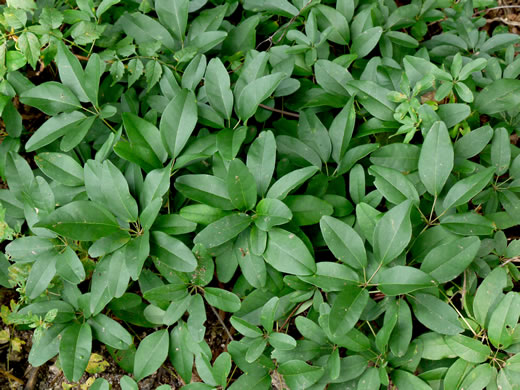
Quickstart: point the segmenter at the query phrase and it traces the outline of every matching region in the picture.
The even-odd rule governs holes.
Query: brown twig
[[[276,30],[273,34],[263,41],[259,43],[256,47],[257,50],[263,43],[269,42],[268,48],[264,51],[268,51],[273,45],[273,44],[277,44],[282,41],[285,36],[286,35],[289,28],[302,13],[312,2],[312,0],[309,0],[302,8],[298,13],[291,18],[287,24]],[[283,29],[284,30],[280,38],[278,38],[276,42],[273,42],[273,38]]]
[[[33,390],[35,387],[37,380],[38,375],[39,367],[40,366],[36,367],[31,366],[29,371],[28,378],[26,385],[23,390]]]
[[[271,107],[264,104],[259,104],[259,108],[260,107],[269,111],[279,113],[282,115],[289,116],[297,118],[299,118],[299,114],[282,110]]]
[[[511,21],[507,19],[499,17],[494,17],[496,18],[486,19],[486,23],[492,23],[497,21],[507,25],[513,26],[520,27],[520,22],[515,21]]]
[[[90,59],[87,57],[82,55],[76,54],[74,54],[77,59],[78,57],[78,59],[83,61],[87,61]]]
[[[503,267],[509,263],[516,262],[520,262],[520,256],[516,256],[505,260],[500,266],[501,267]]]
[[[24,383],[24,381],[18,378],[7,371],[0,369],[0,374],[6,377],[11,380],[13,380],[23,385]]]
[[[504,5],[500,6],[489,8],[475,12],[472,16],[476,16],[482,13],[486,13],[493,10],[507,9],[511,9],[520,8],[520,5]]]
[[[231,334],[231,333],[218,313],[213,306],[209,305],[209,306],[212,310],[214,314],[217,318],[220,324],[221,324],[230,340],[233,341],[234,341],[233,337]]]

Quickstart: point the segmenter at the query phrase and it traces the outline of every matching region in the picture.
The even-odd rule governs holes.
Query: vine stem
[[[219,322],[223,327],[227,335],[231,341],[234,341],[234,339],[229,330],[222,319],[219,314],[216,310],[212,305],[209,305],[214,314],[217,318]]]
[[[264,104],[259,104],[259,108],[260,107],[269,111],[270,111],[282,114],[283,115],[292,117],[297,118],[299,118],[299,114],[278,109],[268,106]]]

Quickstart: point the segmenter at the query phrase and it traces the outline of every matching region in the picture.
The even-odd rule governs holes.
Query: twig
[[[500,6],[489,8],[475,12],[472,16],[476,16],[482,13],[486,13],[493,10],[507,9],[511,9],[520,8],[520,5],[504,5]]]
[[[77,54],[74,54],[76,58],[78,58],[80,60],[84,61],[88,61],[89,59],[89,57]]]
[[[260,107],[269,111],[270,111],[282,114],[282,115],[289,116],[297,118],[299,118],[299,114],[282,110],[271,107],[264,104],[259,104],[259,108]]]
[[[9,379],[13,380],[23,385],[24,383],[24,381],[20,379],[8,372],[1,369],[0,370],[0,374],[8,378]]]
[[[28,376],[28,379],[25,387],[24,390],[33,390],[35,387],[38,375],[39,367],[40,366],[37,367],[31,366]]]
[[[504,261],[500,266],[501,267],[503,267],[509,263],[514,262],[520,262],[520,256],[517,256],[510,258]]]
[[[494,17],[496,18],[486,19],[486,23],[492,23],[497,21],[503,23],[507,25],[513,26],[520,27],[520,22],[514,21],[510,21],[504,18],[498,17]]]
[[[280,328],[279,331],[283,330],[296,311],[300,308],[303,303],[304,302],[302,302],[298,304],[291,312]]]
[[[222,326],[226,332],[227,335],[231,341],[234,341],[233,337],[230,332],[228,328],[218,313],[213,306],[209,305],[212,310],[214,314],[217,318],[219,322]]]
[[[268,48],[264,51],[268,51],[273,45],[274,44],[278,44],[285,36],[286,35],[289,28],[301,14],[312,2],[314,0],[309,0],[302,8],[298,13],[291,18],[287,24],[276,30],[273,34],[263,41],[259,43],[256,47],[257,50],[263,43],[268,42],[269,42]],[[284,29],[284,31],[280,38],[275,42],[273,42],[273,38],[283,29]]]

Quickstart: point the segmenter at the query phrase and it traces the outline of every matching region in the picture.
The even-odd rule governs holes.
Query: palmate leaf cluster
[[[6,246],[0,257],[0,284],[18,291],[19,299],[2,318],[9,323],[36,328],[28,362],[38,367],[58,355],[58,363],[69,381],[80,381],[92,352],[102,343],[128,375],[121,379],[122,389],[133,389],[168,360],[187,389],[269,389],[284,384],[291,389],[514,389],[520,387],[520,297],[519,293],[520,149],[515,145],[520,122],[520,37],[486,21],[477,10],[495,3],[472,0],[413,0],[405,5],[389,0],[154,0],[92,0],[58,1],[9,0],[2,7],[3,40],[0,49],[0,110],[4,126],[0,151],[0,174],[9,187],[0,190],[0,234]],[[212,349],[205,335],[210,322],[228,339],[223,353]],[[100,377],[90,389],[109,389],[109,383]]]

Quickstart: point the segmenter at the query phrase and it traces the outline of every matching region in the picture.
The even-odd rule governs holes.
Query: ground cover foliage
[[[35,329],[29,363],[39,367],[55,357],[69,382],[81,380],[95,346],[104,344],[116,362],[128,373],[117,386],[130,390],[169,360],[186,389],[459,389],[511,389],[520,388],[520,297],[518,293],[520,247],[517,226],[520,222],[520,149],[515,145],[520,121],[519,36],[496,24],[487,25],[481,10],[496,3],[483,1],[417,0],[397,3],[393,0],[228,0],[93,0],[61,1],[6,0],[0,19],[4,31],[0,54],[0,108],[4,125],[0,154],[0,174],[8,186],[0,191],[1,231],[5,255],[0,254],[0,285],[17,290],[17,300],[1,309],[4,325]],[[207,320],[217,321],[227,341],[222,351],[211,350],[205,338]],[[99,377],[89,389],[110,389],[108,381]]]

